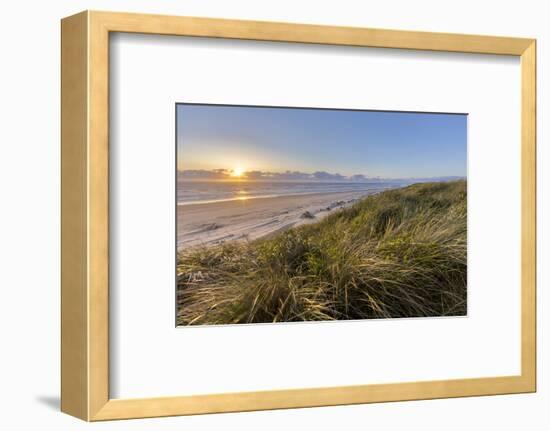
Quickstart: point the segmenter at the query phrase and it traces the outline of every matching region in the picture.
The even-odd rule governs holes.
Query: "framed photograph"
[[[62,355],[61,410],[87,421],[532,392],[536,390],[536,219],[535,177],[536,41],[529,39],[86,11],[62,20]]]

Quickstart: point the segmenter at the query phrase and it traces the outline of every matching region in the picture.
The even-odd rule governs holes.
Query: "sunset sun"
[[[241,178],[243,175],[245,171],[244,170],[242,167],[236,167],[232,170],[231,175],[231,176],[237,178]]]

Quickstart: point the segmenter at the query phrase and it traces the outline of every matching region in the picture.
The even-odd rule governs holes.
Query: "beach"
[[[387,188],[380,188],[376,190],[346,191],[338,192],[302,194],[271,197],[249,198],[183,205],[177,205],[177,244],[178,250],[187,249],[191,247],[204,246],[219,244],[229,241],[249,241],[264,237],[300,225],[317,222],[328,215],[351,205],[358,200],[368,195],[378,193]]]

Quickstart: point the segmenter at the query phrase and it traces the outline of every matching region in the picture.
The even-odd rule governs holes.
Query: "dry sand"
[[[286,196],[185,205],[179,205],[177,209],[177,236],[178,250],[189,247],[218,244],[228,241],[240,241],[252,240],[299,225],[315,222],[341,208],[351,205],[359,199],[369,194],[380,192],[380,190],[369,192],[343,192]],[[304,216],[307,211],[312,217]]]

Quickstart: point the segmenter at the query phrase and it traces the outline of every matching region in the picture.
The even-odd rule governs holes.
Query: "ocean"
[[[257,181],[235,180],[209,181],[201,181],[178,178],[177,183],[177,205],[186,205],[252,199],[307,194],[345,192],[368,192],[403,186],[404,184],[393,182],[347,182],[343,181],[333,182],[309,181],[298,182],[284,181]]]

